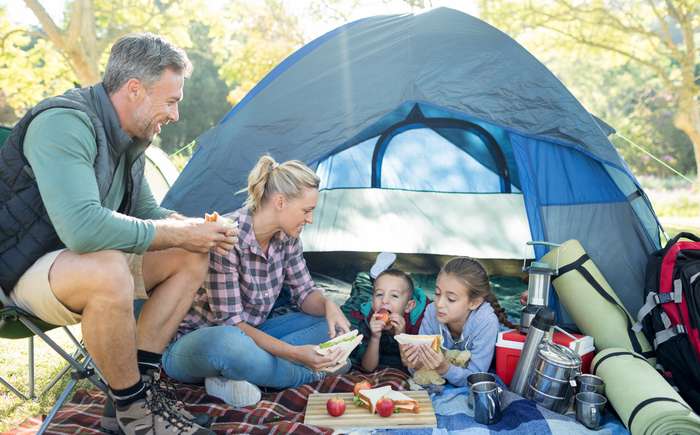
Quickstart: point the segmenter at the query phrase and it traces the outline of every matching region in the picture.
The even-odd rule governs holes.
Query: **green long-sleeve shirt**
[[[59,237],[69,250],[80,253],[92,252],[109,249],[138,253],[146,251],[155,236],[155,227],[151,219],[161,219],[174,212],[158,206],[144,178],[133,217],[116,212],[120,205],[126,188],[126,169],[125,156],[121,157],[115,172],[114,180],[105,199],[101,203],[94,167],[97,151],[94,128],[86,113],[74,109],[54,108],[39,114],[30,124],[23,143],[24,153],[35,175],[41,196],[49,217]]]

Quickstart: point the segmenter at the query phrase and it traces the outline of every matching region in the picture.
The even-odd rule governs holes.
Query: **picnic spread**
[[[306,424],[304,420],[309,396],[321,393],[351,393],[356,382],[367,379],[372,385],[389,386],[396,390],[406,390],[409,386],[408,381],[409,375],[394,369],[385,369],[374,373],[366,374],[354,371],[346,375],[327,378],[320,382],[275,392],[267,392],[256,406],[234,409],[213,398],[207,396],[202,386],[176,384],[178,394],[191,412],[206,413],[212,416],[213,422],[211,429],[220,434],[242,433],[257,434],[279,433],[310,434],[332,434],[333,428]],[[477,423],[465,412],[466,387],[458,388],[446,387],[442,394],[432,395],[431,401],[435,411],[437,427],[416,429],[381,429],[380,433],[430,434],[461,433],[536,434],[540,435],[556,433],[581,434],[593,433],[578,423],[573,416],[561,415],[537,406],[532,402],[511,393],[504,392],[503,417],[498,424],[488,426]],[[70,402],[60,410],[47,432],[53,434],[100,433],[100,418],[105,397],[101,392],[94,390],[78,390]],[[608,415],[597,434],[615,435],[628,433],[620,421]],[[27,434],[34,433],[40,422],[36,417],[26,421],[11,434]],[[357,429],[368,434],[369,428]]]

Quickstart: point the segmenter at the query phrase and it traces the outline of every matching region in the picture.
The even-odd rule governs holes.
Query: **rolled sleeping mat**
[[[614,347],[621,347],[645,356],[651,364],[655,365],[652,348],[642,331],[636,332],[632,329],[634,321],[604,277],[577,240],[568,240],[559,247],[553,249],[541,259],[551,265],[557,264],[557,251],[559,255],[559,267],[558,274],[552,282],[560,301],[581,331],[594,338],[595,345],[598,350]]]
[[[621,348],[609,348],[598,353],[593,360],[591,368],[592,373],[602,378],[605,383],[605,392],[609,401],[623,422],[633,435],[700,434],[700,418],[662,376],[640,355]]]

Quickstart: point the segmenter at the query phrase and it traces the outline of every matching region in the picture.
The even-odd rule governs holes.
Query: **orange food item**
[[[357,396],[360,390],[367,390],[372,388],[372,386],[369,381],[364,380],[364,381],[359,382],[354,385],[353,392],[354,395]]]
[[[386,326],[390,326],[390,312],[385,309],[381,309],[376,313],[375,317],[380,320],[384,322]]]

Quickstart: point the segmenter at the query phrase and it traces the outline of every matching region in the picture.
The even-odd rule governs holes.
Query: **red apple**
[[[392,415],[394,410],[394,402],[390,398],[384,397],[377,401],[375,408],[376,408],[378,414],[383,417],[388,417]]]
[[[367,390],[372,388],[372,386],[369,381],[364,380],[364,381],[359,382],[354,385],[353,392],[354,395],[357,396],[360,390]]]
[[[336,417],[343,415],[345,411],[346,407],[345,403],[343,399],[338,397],[335,397],[328,400],[326,404],[327,411],[331,416]]]
[[[378,320],[382,320],[385,324],[387,326],[389,326],[390,322],[390,313],[388,310],[384,309],[380,309],[376,314],[375,316]]]

